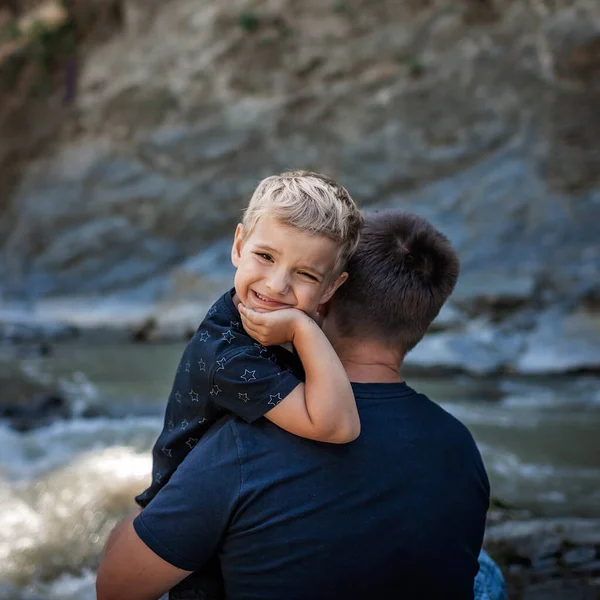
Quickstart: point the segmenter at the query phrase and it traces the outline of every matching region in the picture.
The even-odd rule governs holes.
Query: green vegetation
[[[239,13],[238,18],[238,22],[240,27],[244,30],[248,32],[253,32],[257,30],[260,25],[260,18],[254,11],[248,10]]]
[[[42,21],[36,21],[28,27],[26,31],[21,31],[16,18],[0,30],[0,92],[13,91],[22,84],[26,95],[35,96],[48,94],[52,90],[55,71],[74,55],[76,47],[76,34],[74,22],[70,18],[57,27],[50,27]],[[4,46],[5,52],[3,56],[1,51]]]
[[[418,57],[413,55],[407,58],[406,62],[410,75],[414,77],[418,77],[424,74],[425,70],[425,67],[423,63]]]
[[[7,24],[7,25],[0,29],[0,44],[17,40],[21,38],[23,34],[20,29],[16,20],[14,20]]]

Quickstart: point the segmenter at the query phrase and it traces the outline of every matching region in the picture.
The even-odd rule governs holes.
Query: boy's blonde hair
[[[338,244],[340,248],[334,271],[337,275],[344,270],[346,263],[357,247],[363,223],[363,218],[358,208],[346,189],[327,176],[312,172],[299,170],[269,177],[260,182],[253,194],[248,206],[244,212],[242,223],[245,235],[250,235],[260,217],[270,214],[283,224],[311,234],[326,236]]]

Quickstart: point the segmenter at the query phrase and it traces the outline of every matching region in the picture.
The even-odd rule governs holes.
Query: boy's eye
[[[317,282],[318,280],[315,276],[309,273],[305,272],[299,272],[300,275],[304,276],[313,281]]]
[[[272,260],[272,256],[267,253],[258,252],[254,253],[261,258],[268,261]]]

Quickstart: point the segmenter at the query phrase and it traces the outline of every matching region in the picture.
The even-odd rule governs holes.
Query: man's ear
[[[244,231],[241,223],[237,225],[232,246],[231,255],[231,260],[233,265],[237,268],[239,265],[244,238]]]
[[[343,272],[328,286],[320,300],[320,304],[326,304],[332,297],[337,289],[347,280],[348,276],[348,272]]]

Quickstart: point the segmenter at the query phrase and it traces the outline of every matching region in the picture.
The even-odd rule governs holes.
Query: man
[[[111,535],[97,576],[98,599],[154,600],[173,587],[172,598],[211,598],[212,581],[206,567],[218,556],[228,600],[398,598],[472,598],[489,499],[489,484],[482,460],[470,433],[459,421],[402,381],[399,372],[404,356],[418,343],[454,288],[459,268],[458,259],[445,237],[420,217],[394,211],[368,216],[358,251],[349,264],[350,278],[330,302],[323,326],[352,382],[361,421],[361,436],[353,443],[341,446],[317,443],[288,434],[266,420],[250,425],[230,416],[220,421],[193,450],[161,492],[137,517],[124,520]]]

